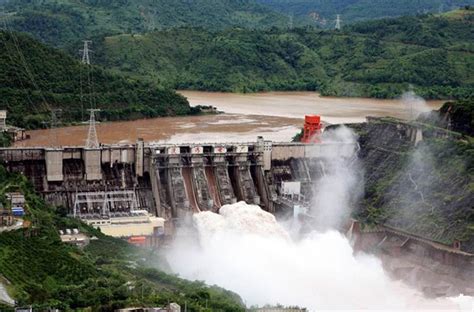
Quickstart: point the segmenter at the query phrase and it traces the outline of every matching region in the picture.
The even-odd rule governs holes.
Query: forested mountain
[[[474,82],[474,44],[472,32],[474,12],[466,9],[437,16],[407,17],[358,23],[341,31],[323,31],[310,28],[300,28],[289,31],[276,29],[254,31],[242,29],[234,29],[215,32],[185,28],[154,32],[141,35],[124,35],[107,37],[96,46],[96,56],[103,65],[160,83],[169,87],[201,90],[246,92],[268,90],[318,90],[327,95],[394,97],[411,88],[423,96],[429,98],[465,97],[472,93]]]
[[[31,33],[35,37],[47,43],[57,46],[63,46],[81,40],[104,35],[127,33],[138,33],[160,29],[183,26],[200,27],[211,29],[220,29],[230,27],[237,27],[256,28],[287,25],[287,17],[275,12],[271,9],[262,6],[252,0],[160,0],[19,0],[4,1],[9,22],[14,30]]]
[[[186,99],[171,90],[166,90],[153,83],[145,82],[120,74],[114,74],[96,66],[89,67],[72,58],[63,52],[40,43],[27,36],[0,31],[0,109],[7,109],[9,113],[9,122],[16,125],[31,128],[41,127],[43,121],[49,121],[51,108],[63,108],[62,120],[67,121],[80,121],[85,109],[92,106],[102,109],[102,117],[111,120],[170,115],[190,113],[190,108]]]
[[[455,9],[467,5],[474,5],[474,0],[371,0],[256,0],[260,3],[279,11],[283,14],[292,15],[301,23],[317,25],[324,27],[334,27],[336,15],[340,13],[343,23],[350,23],[361,20],[373,19],[430,13],[439,13]]]

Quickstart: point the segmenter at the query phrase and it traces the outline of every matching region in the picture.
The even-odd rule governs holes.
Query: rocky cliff
[[[361,150],[360,157],[364,164],[365,191],[355,214],[358,219],[368,226],[379,224],[388,226],[429,240],[458,248],[474,254],[474,141],[470,137],[425,123],[417,122],[410,123],[390,118],[369,118],[367,123],[353,127],[359,135]]]

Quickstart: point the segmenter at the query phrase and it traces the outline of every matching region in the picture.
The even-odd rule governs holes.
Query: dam
[[[454,135],[448,132],[424,127],[419,124],[371,117],[360,128],[363,134],[357,142],[324,140],[318,143],[273,142],[260,137],[253,142],[241,143],[152,144],[139,140],[133,144],[102,144],[96,148],[74,146],[57,148],[41,147],[20,147],[0,149],[0,161],[9,171],[22,173],[30,180],[36,190],[51,205],[64,208],[68,214],[100,229],[105,234],[128,239],[132,243],[151,247],[164,236],[172,236],[177,228],[195,213],[206,211],[218,212],[222,206],[242,201],[259,206],[264,210],[273,214],[312,222],[315,217],[307,213],[329,169],[334,158],[340,158],[349,163],[359,160],[370,170],[366,180],[384,176],[384,168],[403,155],[398,150],[415,146],[426,137],[442,137]],[[419,271],[418,281],[424,281],[423,292],[433,296],[462,293],[471,294],[474,260],[470,241],[443,242],[428,233],[411,233],[387,224],[379,224],[376,228],[366,227],[355,220],[341,229],[352,242],[354,250],[380,254],[390,266],[385,268],[399,278],[404,278],[407,271]],[[444,283],[440,287],[428,287],[433,276]],[[427,257],[432,263],[426,263]]]
[[[0,159],[9,171],[22,172],[29,178],[38,192],[52,205],[66,207],[70,214],[83,219],[123,213],[132,210],[145,210],[154,215],[169,220],[183,218],[188,214],[203,211],[216,211],[223,205],[243,201],[260,206],[267,211],[274,213],[289,205],[289,200],[303,203],[311,197],[311,183],[321,172],[320,166],[326,155],[341,155],[345,157],[357,157],[358,143],[325,143],[311,144],[271,142],[259,137],[256,142],[228,144],[211,143],[190,145],[146,144],[141,139],[134,144],[120,145],[103,145],[95,149],[79,147],[43,148],[12,148],[0,149]],[[287,188],[292,181],[291,190]]]

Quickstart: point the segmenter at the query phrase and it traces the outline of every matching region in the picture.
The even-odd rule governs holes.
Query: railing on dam
[[[270,170],[274,160],[300,159],[342,157],[350,158],[357,154],[359,147],[358,143],[350,142],[327,142],[310,144],[266,141],[260,138],[257,142],[237,143],[180,144],[146,144],[142,141],[138,141],[134,144],[101,145],[98,149],[90,149],[83,147],[74,147],[52,148],[47,147],[29,148],[0,148],[0,162],[12,164],[32,161],[40,164],[46,168],[47,181],[64,181],[64,164],[65,160],[83,162],[84,178],[89,181],[102,180],[102,165],[125,164],[134,166],[136,175],[141,176],[145,172],[150,170],[149,165],[154,158],[160,157],[178,159],[188,158],[192,160],[202,157],[207,157],[211,159],[216,159],[224,157],[233,157],[239,163],[252,160],[256,164],[263,165],[263,170]],[[182,161],[168,161],[165,165],[182,164]]]
[[[354,142],[329,142],[309,144],[300,143],[264,141],[259,142],[220,143],[178,144],[142,144],[143,149],[154,154],[169,154],[186,156],[200,154],[212,155],[213,154],[223,154],[230,155],[259,153],[264,151],[273,153],[272,159],[300,158],[316,158],[337,155],[349,157],[358,151],[359,147],[358,143]],[[61,152],[63,159],[81,159],[85,151],[92,150],[79,146],[65,146],[60,148],[42,147],[20,147],[0,148],[0,161],[8,161],[37,160],[44,159],[47,152]],[[124,157],[129,162],[133,162],[134,154],[137,150],[138,144],[123,144],[103,145],[97,150],[101,151],[103,162],[116,161],[123,161]],[[168,151],[184,150],[189,152],[170,152]],[[201,152],[196,153],[192,151],[196,148]]]

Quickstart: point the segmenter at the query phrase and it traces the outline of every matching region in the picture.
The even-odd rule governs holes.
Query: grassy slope
[[[92,0],[61,0],[57,1],[49,0],[11,0],[7,6],[7,12],[14,13],[9,20],[15,30],[27,32],[48,43],[58,46],[63,46],[81,40],[106,34],[129,33],[134,33],[179,26],[205,27],[211,29],[218,29],[228,27],[245,27],[254,28],[286,25],[286,17],[283,16],[257,4],[252,0],[196,0],[192,1],[182,0],[141,0],[137,1],[127,0],[114,0],[110,1]],[[56,29],[61,29],[60,33]]]
[[[106,37],[97,49],[99,61],[108,67],[159,82],[170,87],[244,92],[248,91],[273,90],[316,89],[327,95],[337,95],[387,97],[397,96],[411,85],[423,96],[430,98],[462,97],[472,94],[474,62],[472,37],[473,11],[464,11],[464,15],[426,16],[419,18],[408,17],[359,23],[341,32],[321,31],[310,29],[249,31],[240,29],[212,32],[185,28],[150,33],[142,35],[123,35]]]
[[[102,116],[111,120],[183,114],[191,112],[187,100],[173,91],[164,89],[152,83],[148,83],[120,74],[114,74],[95,66],[91,68],[90,74],[93,88],[87,83],[89,69],[63,52],[43,45],[27,36],[23,35],[0,32],[0,61],[2,65],[0,69],[0,109],[7,109],[9,113],[9,123],[30,128],[42,127],[41,121],[49,121],[49,108],[59,108],[63,109],[62,121],[80,121],[85,108],[95,106],[103,110]],[[83,96],[81,101],[81,88]]]
[[[32,191],[32,187],[23,176],[9,174],[0,166],[0,200],[5,201],[4,192],[20,190],[27,196],[27,219],[33,224],[29,229],[0,233],[0,275],[8,279],[13,284],[10,288],[11,295],[22,305],[33,304],[39,308],[53,306],[64,310],[91,307],[95,310],[107,311],[126,306],[154,306],[165,305],[169,302],[177,302],[183,306],[186,300],[189,309],[196,311],[243,311],[241,300],[237,295],[214,286],[210,287],[200,282],[190,282],[157,270],[163,266],[162,261],[154,254],[132,246],[123,241],[105,236],[99,232],[74,220],[59,216],[60,212],[48,206]],[[60,243],[58,229],[78,228],[83,232],[94,235],[99,238],[83,250]]]

